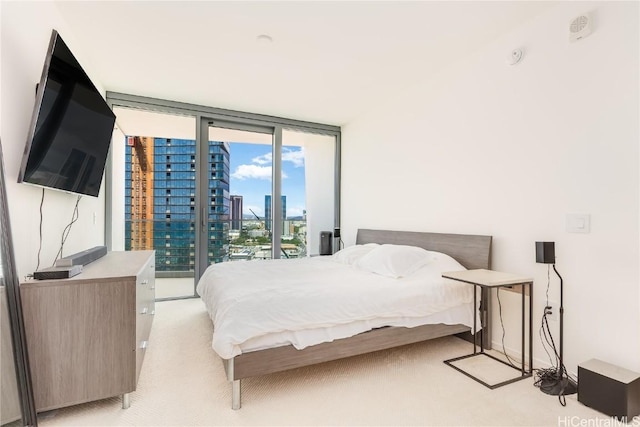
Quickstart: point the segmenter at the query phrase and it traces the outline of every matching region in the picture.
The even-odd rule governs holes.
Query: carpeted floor
[[[455,337],[447,337],[427,342],[242,381],[242,410],[231,411],[231,388],[226,379],[221,361],[211,348],[212,326],[202,302],[198,299],[158,302],[154,323],[137,390],[131,396],[131,408],[123,410],[118,397],[40,414],[40,426],[129,426],[344,425],[468,425],[496,426],[503,425],[568,426],[610,421],[608,417],[579,403],[575,395],[567,397],[566,407],[562,407],[555,396],[546,395],[533,386],[533,378],[490,390],[441,362],[446,359],[466,354],[470,351],[470,344]],[[483,367],[484,373],[490,378],[489,368]]]

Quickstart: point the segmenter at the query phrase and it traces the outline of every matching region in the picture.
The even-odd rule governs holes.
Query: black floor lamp
[[[555,353],[559,360],[555,373],[551,373],[541,378],[539,384],[541,391],[547,394],[561,396],[575,394],[577,391],[577,384],[569,377],[563,362],[563,318],[564,314],[563,301],[563,280],[556,268],[555,263],[555,242],[536,242],[536,263],[552,264],[554,271],[560,280],[559,335],[559,355]]]

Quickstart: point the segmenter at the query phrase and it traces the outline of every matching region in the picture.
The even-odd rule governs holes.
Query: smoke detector
[[[579,16],[572,20],[569,26],[569,41],[574,42],[579,40],[587,36],[592,33],[592,19],[591,15],[587,13]]]

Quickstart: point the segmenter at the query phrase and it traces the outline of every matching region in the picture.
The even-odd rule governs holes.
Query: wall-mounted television
[[[36,91],[36,101],[26,144],[18,181],[84,195],[98,196],[115,122],[115,115],[57,32],[53,30],[44,65],[41,79]]]

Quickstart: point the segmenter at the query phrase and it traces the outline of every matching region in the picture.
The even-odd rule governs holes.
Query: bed
[[[473,288],[459,283],[444,283],[439,271],[481,268],[490,268],[491,236],[359,229],[355,246],[346,249],[333,256],[314,257],[297,260],[282,260],[235,262],[210,266],[199,281],[197,289],[214,324],[212,347],[223,361],[228,379],[232,384],[232,409],[239,409],[241,405],[241,383],[242,379],[395,347],[454,334],[466,335],[471,339],[470,329],[475,315],[485,329],[485,344],[491,341],[487,328],[489,307],[481,297],[480,311],[473,307]]]

